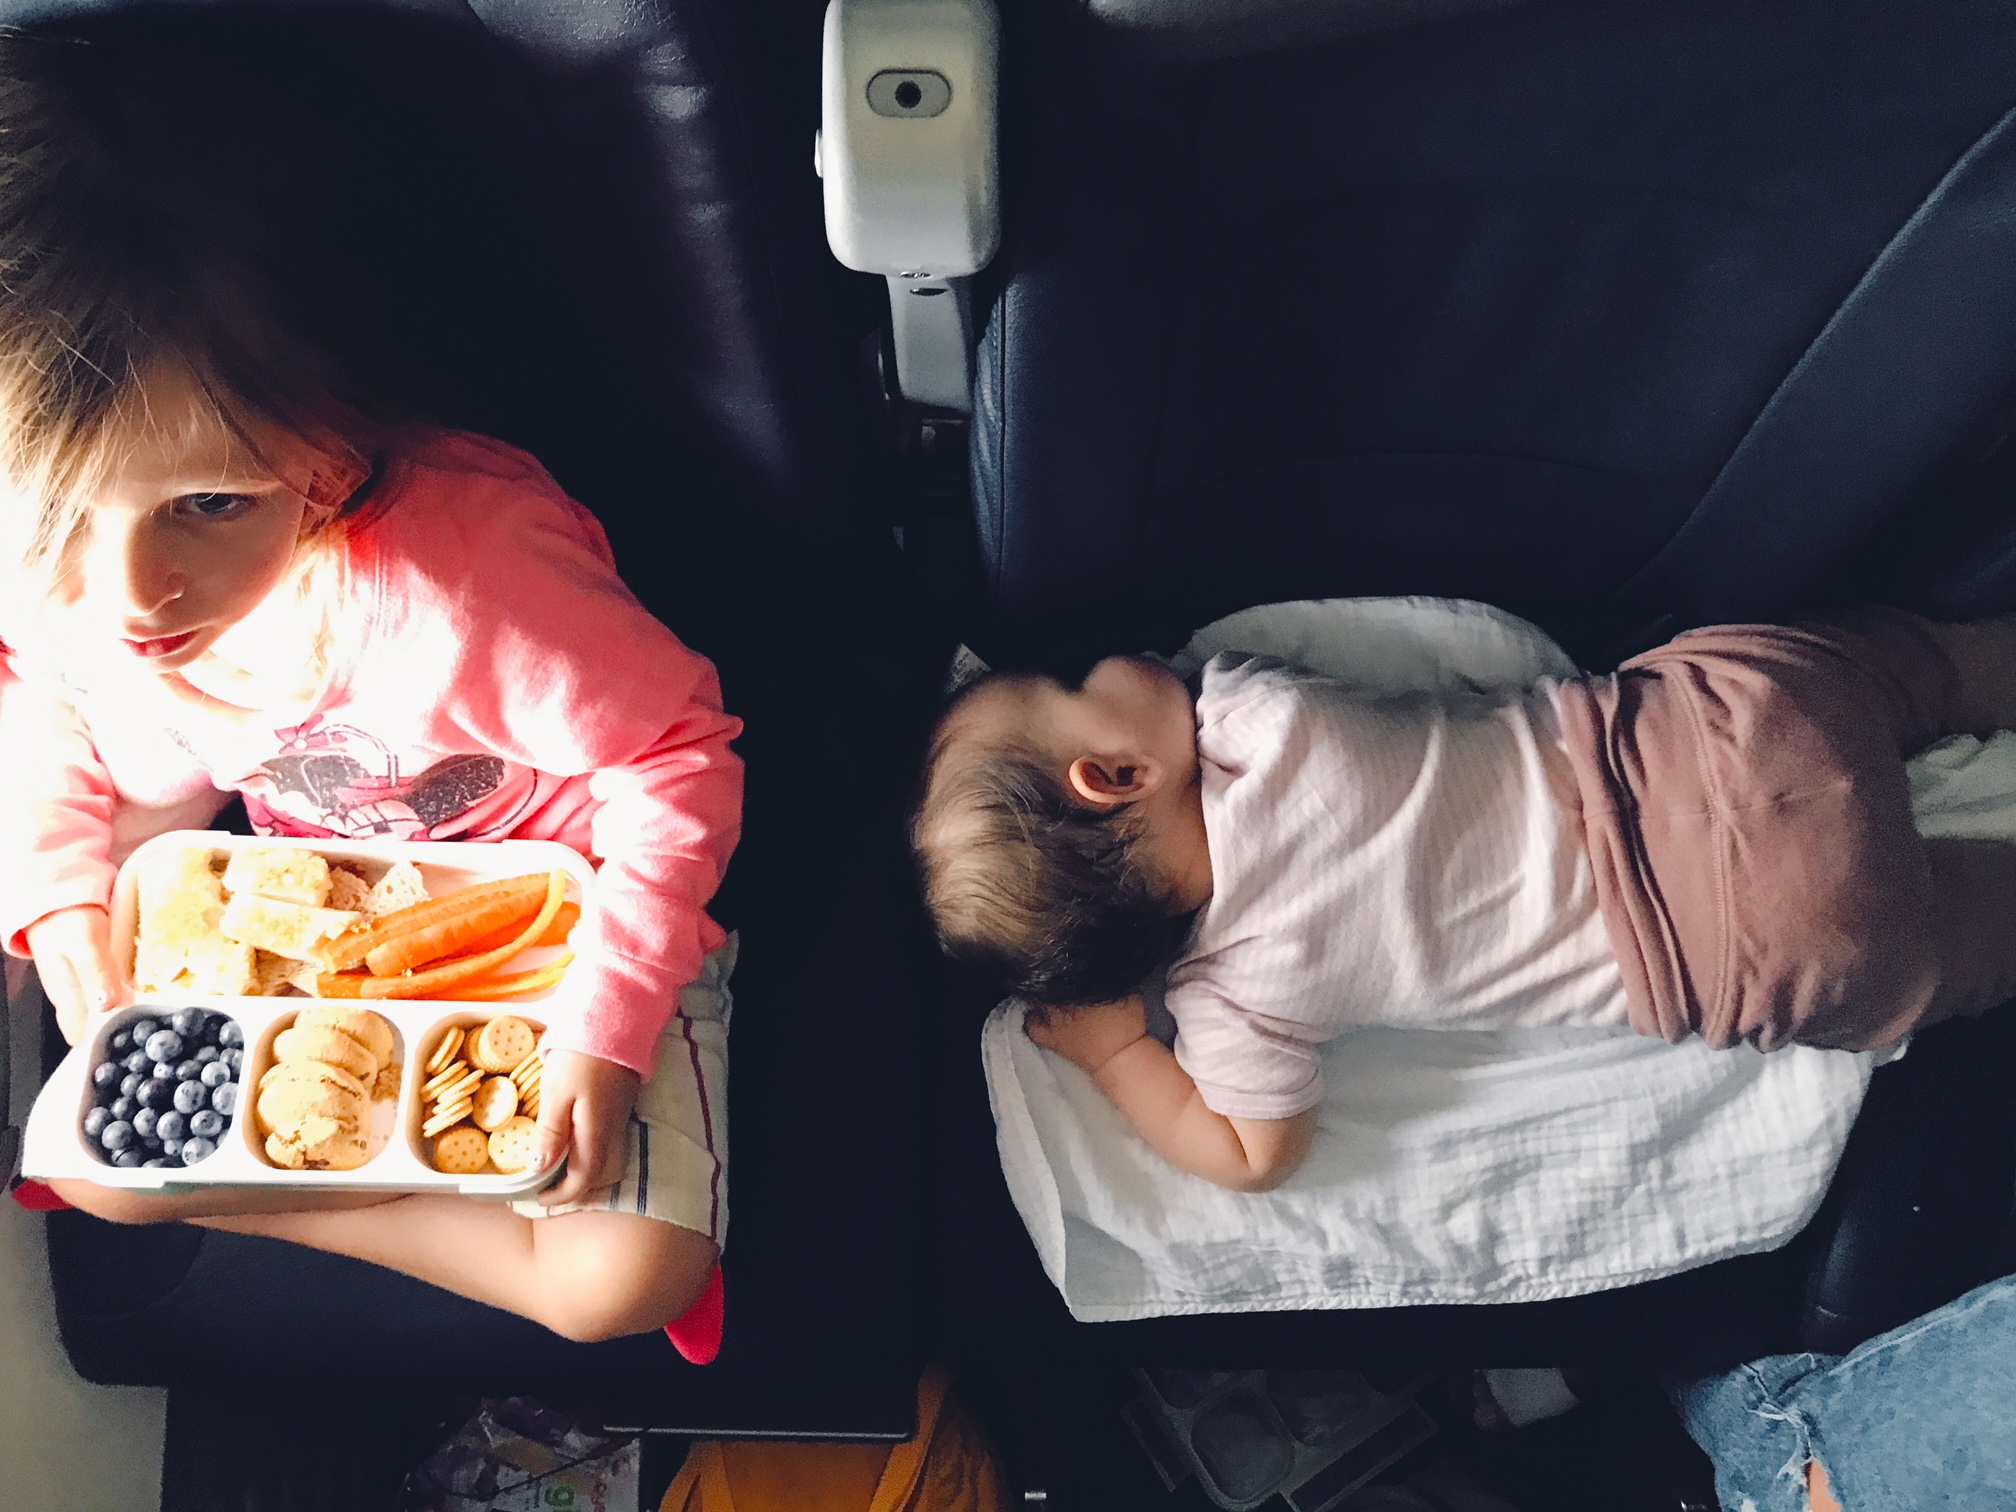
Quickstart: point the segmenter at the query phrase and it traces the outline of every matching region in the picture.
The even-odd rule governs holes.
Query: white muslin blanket
[[[998,1007],[984,1030],[983,1052],[1006,1181],[1048,1274],[1080,1321],[1102,1321],[1191,1313],[1526,1301],[1608,1290],[1784,1243],[1809,1221],[1828,1184],[1872,1075],[1872,1056],[1794,1047],[1770,1054],[1667,1045],[1623,1030],[1357,1031],[1327,1046],[1319,1132],[1308,1160],[1285,1186],[1265,1194],[1235,1194],[1178,1171],[1152,1152],[1082,1072],[1027,1040],[1018,1003]],[[1244,612],[1202,630],[1177,660],[1185,673],[1223,649],[1278,655],[1378,691],[1511,688],[1576,670],[1561,649],[1530,624],[1482,605],[1443,600],[1383,599],[1277,605]],[[1924,834],[2016,840],[2016,736],[1950,740],[1910,763],[1914,802]]]

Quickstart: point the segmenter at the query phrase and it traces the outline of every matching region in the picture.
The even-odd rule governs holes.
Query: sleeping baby
[[[1376,696],[1269,658],[1219,655],[1188,685],[1152,659],[1109,657],[1074,687],[1037,674],[991,674],[962,689],[938,723],[912,832],[940,942],[1031,1005],[1029,1034],[1087,1071],[1151,1145],[1180,1167],[1228,1187],[1259,1191],[1285,1180],[1308,1150],[1322,1093],[1320,1046],[1349,1029],[1373,1024],[1456,1029],[1625,1024],[1671,1041],[1876,1048],[1946,1017],[1979,1013],[2016,995],[2016,845],[1918,837],[1903,762],[1940,738],[2016,727],[2016,617],[1955,626],[1876,609],[1795,627],[1731,626],[1692,632],[1605,675],[1546,681],[1521,694]],[[1147,1034],[1141,984],[1165,965],[1173,1050]]]

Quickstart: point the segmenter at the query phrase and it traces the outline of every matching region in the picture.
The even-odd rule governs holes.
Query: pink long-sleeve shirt
[[[451,840],[550,839],[575,847],[598,865],[598,905],[577,935],[578,1009],[549,1026],[548,1047],[582,1051],[652,1074],[657,1036],[723,931],[704,913],[738,837],[742,775],[713,667],[643,609],[618,578],[603,530],[534,460],[500,442],[440,432],[403,447],[344,543],[343,588],[326,623],[284,585],[184,675],[214,699],[175,689],[121,650],[38,645],[33,621],[0,625],[17,678],[0,693],[0,942],[24,955],[26,927],[59,907],[108,903],[118,860],[148,834],[207,818],[235,791],[261,834]],[[303,654],[320,639],[320,665]]]

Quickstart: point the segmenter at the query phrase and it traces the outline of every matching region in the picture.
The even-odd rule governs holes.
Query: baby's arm
[[[1143,998],[1135,995],[1115,1003],[1030,1016],[1027,1030],[1034,1041],[1065,1056],[1086,1071],[1155,1150],[1180,1168],[1235,1191],[1265,1191],[1287,1179],[1307,1155],[1317,1124],[1313,1109],[1286,1119],[1232,1119],[1209,1108],[1170,1050],[1147,1033]]]

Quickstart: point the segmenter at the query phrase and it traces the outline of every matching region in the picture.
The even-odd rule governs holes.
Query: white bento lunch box
[[[551,1015],[578,990],[579,962],[556,986],[500,1002],[152,994],[94,1020],[85,1043],[72,1048],[36,1099],[24,1135],[22,1173],[32,1178],[84,1179],[101,1185],[173,1192],[220,1185],[325,1190],[446,1191],[503,1199],[528,1194],[552,1181],[556,1170],[459,1175],[438,1171],[423,1154],[422,1066],[451,1027],[471,1028],[503,1014],[523,1019],[542,1036]],[[114,1167],[97,1151],[82,1125],[94,1105],[93,1068],[111,1057],[106,1046],[122,1028],[144,1018],[163,1020],[185,1006],[228,1015],[242,1029],[244,1053],[238,1105],[208,1158],[190,1167]],[[376,1011],[392,1026],[401,1074],[397,1098],[372,1101],[371,1155],[353,1170],[290,1170],[269,1163],[253,1110],[259,1079],[273,1062],[273,1042],[302,1008],[324,1002]],[[246,836],[210,831],[175,831],[156,837],[134,851],[118,874],[110,913],[114,956],[130,967],[137,929],[137,867],[151,852],[199,847],[220,854],[247,848],[304,850],[356,867],[372,882],[399,860],[414,864],[433,897],[487,881],[557,870],[567,875],[567,898],[592,912],[595,878],[587,861],[569,847],[550,841],[418,842]],[[555,947],[527,949],[506,970],[535,970],[561,954]]]

